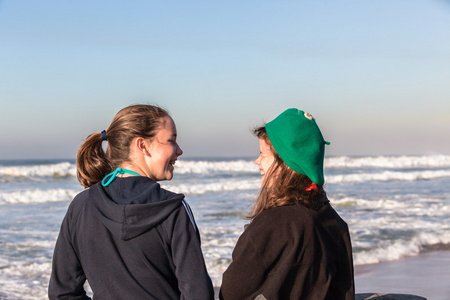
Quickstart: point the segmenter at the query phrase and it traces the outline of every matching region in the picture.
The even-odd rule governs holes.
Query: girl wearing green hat
[[[232,254],[233,261],[223,275],[220,299],[271,299],[355,299],[351,241],[347,225],[331,206],[323,188],[324,180],[323,171],[324,149],[326,143],[313,117],[309,114],[297,109],[288,109],[266,125],[255,130],[255,135],[259,138],[260,148],[260,155],[255,162],[259,167],[263,176],[261,191],[248,218],[251,222],[240,237]]]

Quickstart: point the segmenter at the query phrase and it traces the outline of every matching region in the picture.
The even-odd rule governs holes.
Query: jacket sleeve
[[[187,203],[183,200],[183,205],[173,213],[170,231],[172,256],[176,270],[175,270],[178,282],[178,286],[181,293],[180,300],[210,300],[214,299],[214,292],[211,280],[207,271],[200,243],[200,235],[190,208]]]
[[[270,238],[262,237],[261,235],[266,233],[264,231],[258,232],[258,238],[254,240],[252,238],[252,232],[255,232],[253,226],[250,225],[239,238],[232,255],[232,262],[224,273],[220,293],[220,299],[233,299],[250,299],[249,297],[255,294],[262,286],[268,274],[267,260],[263,255],[263,251],[266,243],[270,242]]]
[[[48,289],[48,293],[49,299],[90,299],[86,294],[83,286],[86,280],[82,267],[72,243],[72,240],[70,232],[70,224],[73,213],[73,203],[72,203],[62,223],[60,231],[53,254],[52,271]]]

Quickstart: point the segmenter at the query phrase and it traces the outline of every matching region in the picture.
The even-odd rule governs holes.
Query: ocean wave
[[[393,199],[388,199],[384,198],[373,200],[364,199],[352,197],[345,197],[338,199],[334,199],[329,196],[331,204],[336,207],[343,207],[341,208],[350,207],[356,207],[359,209],[368,209],[372,210],[381,209],[403,209],[408,208],[410,204],[401,199],[397,200]]]
[[[371,168],[390,168],[395,169],[426,168],[445,168],[450,167],[450,156],[440,155],[432,156],[377,156],[355,157],[344,156],[325,158],[325,169]],[[175,173],[180,174],[202,174],[204,175],[222,173],[243,173],[258,174],[259,171],[253,160],[245,160],[241,159],[235,160],[199,161],[179,159],[175,166]],[[76,177],[76,164],[69,162],[60,162],[52,164],[38,164],[24,165],[0,166],[0,177]]]
[[[189,195],[196,195],[208,193],[213,192],[226,192],[242,190],[256,190],[260,188],[261,184],[261,179],[229,179],[225,180],[223,179],[219,180],[209,183],[185,184],[184,183],[178,184],[171,182],[167,182],[161,183],[161,186],[166,189],[176,193],[181,193]]]
[[[261,177],[242,176],[244,177],[235,177],[212,179],[183,180],[185,179],[160,182],[161,186],[166,189],[178,193],[182,193],[188,195],[199,195],[209,193],[238,191],[249,190],[256,193],[260,188],[261,184]],[[450,177],[450,170],[438,170],[434,171],[425,171],[403,172],[386,171],[377,173],[369,173],[338,175],[331,175],[325,176],[325,180],[328,185],[348,183],[381,182],[392,181],[412,181],[429,180]],[[74,196],[80,190],[74,189],[69,189],[54,188],[50,189],[36,189],[18,190],[10,192],[4,192],[0,193],[0,204],[11,203],[39,203],[65,200]],[[343,206],[351,204],[347,201],[341,205]],[[371,201],[369,205],[375,205]]]
[[[325,178],[326,183],[330,184],[334,184],[356,182],[385,181],[412,181],[429,180],[450,177],[450,170],[429,170],[413,171],[406,170],[402,171],[385,171],[379,172],[357,173],[330,175],[326,175]],[[260,187],[261,181],[261,177],[252,178],[247,180],[240,178],[242,179],[232,179],[217,181],[215,183],[207,184],[202,183],[194,185],[192,188],[186,185],[183,186],[182,189],[191,191],[195,193],[204,193],[204,190],[209,191],[227,190],[256,189]],[[197,169],[197,174],[202,172],[198,169]],[[257,175],[260,172],[253,172]]]
[[[29,190],[10,192],[4,192],[0,193],[0,205],[7,204],[21,204],[42,203],[51,202],[68,201],[72,200],[75,195],[81,191],[73,189],[53,189],[45,190],[35,189],[33,190]]]
[[[385,171],[377,173],[357,173],[337,175],[333,175],[325,176],[325,181],[330,184],[337,183],[359,182],[378,181],[390,181],[394,180],[403,181],[409,181],[428,180],[447,177],[450,177],[450,170],[437,170],[433,171],[429,170],[423,171],[414,171],[410,172],[404,171],[405,172],[395,171]]]
[[[60,162],[62,163],[50,164],[31,165],[19,166],[0,166],[0,176],[9,177],[65,177],[69,176],[76,177],[76,165],[72,163],[66,162]]]
[[[385,213],[392,212],[397,212],[401,211],[413,216],[431,216],[440,217],[448,215],[450,210],[450,204],[438,198],[433,198],[423,197],[423,195],[414,194],[402,195],[394,195],[372,196],[376,199],[365,199],[358,197],[350,197],[343,194],[331,195],[329,194],[328,196],[332,205],[339,208],[355,207],[361,210],[380,210]],[[366,224],[371,220],[367,220]]]
[[[436,245],[443,245],[450,244],[450,234],[446,233],[439,235],[435,233],[422,233],[410,240],[398,240],[391,244],[385,247],[379,247],[368,250],[365,250],[357,252],[353,252],[354,264],[355,265],[373,264],[383,262],[397,260],[406,257],[418,255],[420,252],[424,251],[429,247]],[[354,247],[358,245],[355,242]]]
[[[412,168],[435,167],[450,167],[450,156],[446,155],[430,155],[428,156],[375,156],[355,157],[343,156],[326,158],[324,164],[326,168],[368,168],[366,167],[375,168]]]
[[[204,174],[227,173],[259,173],[259,170],[253,161],[238,160],[232,161],[201,161],[177,160],[175,167],[175,174]],[[0,176],[7,177],[68,177],[66,176],[76,177],[76,164],[68,162],[60,162],[62,163],[15,166],[0,166]]]
[[[400,169],[423,168],[443,168],[450,167],[450,156],[444,155],[428,156],[370,156],[358,157],[342,156],[325,158],[324,167],[332,169],[363,168],[379,168]],[[221,172],[235,172],[258,173],[259,171],[253,160],[218,161],[199,161],[179,160],[175,167],[177,173],[184,174],[188,173],[201,174],[205,174]]]
[[[24,294],[26,299],[45,299],[47,296],[47,291],[45,287],[50,277],[52,264],[48,261],[43,263],[33,262],[10,262],[7,267],[3,266],[0,269],[0,285],[2,288],[0,295],[0,299],[24,299]]]
[[[221,172],[232,173],[258,173],[259,170],[256,164],[252,161],[241,160],[231,161],[200,161],[178,160],[175,166],[175,172],[181,174],[208,174]]]

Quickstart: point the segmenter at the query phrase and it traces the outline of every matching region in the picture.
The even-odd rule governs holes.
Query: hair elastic
[[[306,191],[310,191],[319,189],[318,188],[317,186],[313,181],[310,186],[307,188],[306,187]]]
[[[102,141],[107,141],[106,131],[104,130],[102,131],[101,132]]]

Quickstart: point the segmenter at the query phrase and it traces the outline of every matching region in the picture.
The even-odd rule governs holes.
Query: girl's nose
[[[183,153],[183,152],[180,146],[177,144],[177,152],[176,150],[177,156],[181,156]]]

